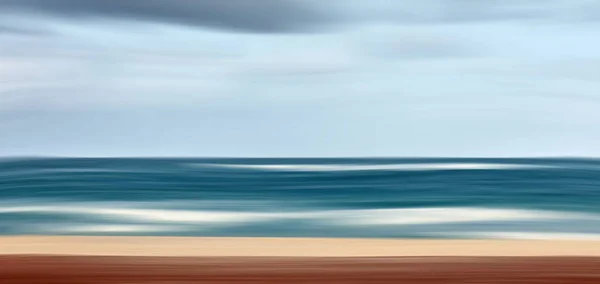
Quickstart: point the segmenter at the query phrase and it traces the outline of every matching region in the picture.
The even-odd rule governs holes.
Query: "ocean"
[[[422,158],[290,159],[175,158],[23,158],[0,160],[0,235],[115,235],[299,237],[515,239],[600,239],[600,159],[488,159]]]

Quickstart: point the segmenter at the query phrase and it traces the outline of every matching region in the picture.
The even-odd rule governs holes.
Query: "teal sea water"
[[[600,160],[588,159],[282,159],[217,159],[46,158],[42,159],[0,159],[0,234],[109,235],[236,236],[293,237],[454,238],[584,239],[600,239]]]

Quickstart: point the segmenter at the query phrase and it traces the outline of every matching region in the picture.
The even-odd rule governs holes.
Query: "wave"
[[[39,200],[35,203],[14,201],[0,204],[0,218],[3,222],[2,232],[12,234],[44,234],[155,235],[182,235],[267,236],[300,236],[408,237],[449,238],[517,239],[594,239],[599,236],[600,214],[547,210],[474,207],[439,207],[372,209],[319,209],[264,211],[219,210],[200,207],[190,208],[191,204],[172,202],[109,202],[75,203],[71,201],[52,202]],[[271,208],[284,208],[279,205]]]
[[[559,220],[600,220],[600,216],[590,214],[537,210],[476,208],[466,207],[374,209],[304,211],[294,212],[256,212],[162,209],[134,208],[111,208],[110,205],[103,207],[56,205],[54,206],[7,206],[0,209],[0,213],[27,213],[66,214],[96,216],[118,220],[130,220],[165,223],[192,223],[215,224],[246,223],[272,221],[309,220],[318,223],[326,223],[331,225],[354,226],[407,225],[428,224],[463,223],[504,221]]]
[[[0,213],[42,213],[90,215],[112,217],[118,219],[124,219],[145,221],[166,222],[180,222],[213,223],[247,222],[268,219],[272,219],[275,215],[262,213],[244,212],[210,211],[179,210],[163,209],[147,209],[135,208],[129,209],[121,208],[95,207],[43,206],[23,206],[19,207],[10,207],[0,208]]]
[[[75,234],[79,233],[86,234],[100,233],[104,234],[127,233],[147,233],[170,232],[178,229],[171,226],[147,225],[136,225],[126,224],[127,225],[114,224],[110,225],[71,225],[49,226],[34,226],[29,229],[39,233],[44,233]]]
[[[427,224],[461,223],[478,222],[503,221],[554,220],[577,219],[594,219],[598,217],[589,214],[538,210],[511,209],[470,208],[469,207],[444,208],[382,209],[340,211],[321,214],[320,218],[339,224],[350,225],[404,225]]]
[[[247,169],[271,171],[300,171],[304,172],[353,171],[371,171],[384,170],[407,171],[430,171],[453,170],[508,170],[550,168],[554,166],[519,164],[482,163],[415,163],[411,164],[407,163],[399,164],[360,165],[352,164],[331,164],[325,165],[307,164],[303,165],[295,164],[294,165],[286,164],[251,165],[247,164],[187,164],[187,166],[196,167],[211,167],[220,168],[243,169]]]

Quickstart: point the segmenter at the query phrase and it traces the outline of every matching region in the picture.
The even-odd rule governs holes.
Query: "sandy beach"
[[[435,256],[600,256],[600,241],[549,241],[527,240],[434,240],[394,239],[330,239],[308,238],[245,238],[205,237],[201,238],[187,237],[74,237],[52,236],[25,236],[21,237],[0,237],[0,254],[82,255],[103,256],[155,256],[248,257],[380,257]]]
[[[103,284],[146,283],[150,284],[231,283],[409,283],[544,283],[548,284],[585,283],[600,283],[600,242],[586,241],[457,240],[332,239],[272,238],[198,238],[176,237],[60,237],[38,236],[34,237],[0,237],[0,284]]]

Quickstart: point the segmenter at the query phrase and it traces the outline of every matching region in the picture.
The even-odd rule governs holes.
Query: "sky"
[[[600,156],[600,0],[174,0],[0,0],[0,156],[74,156],[97,157],[134,156],[299,157],[390,156],[512,157],[527,156]]]

